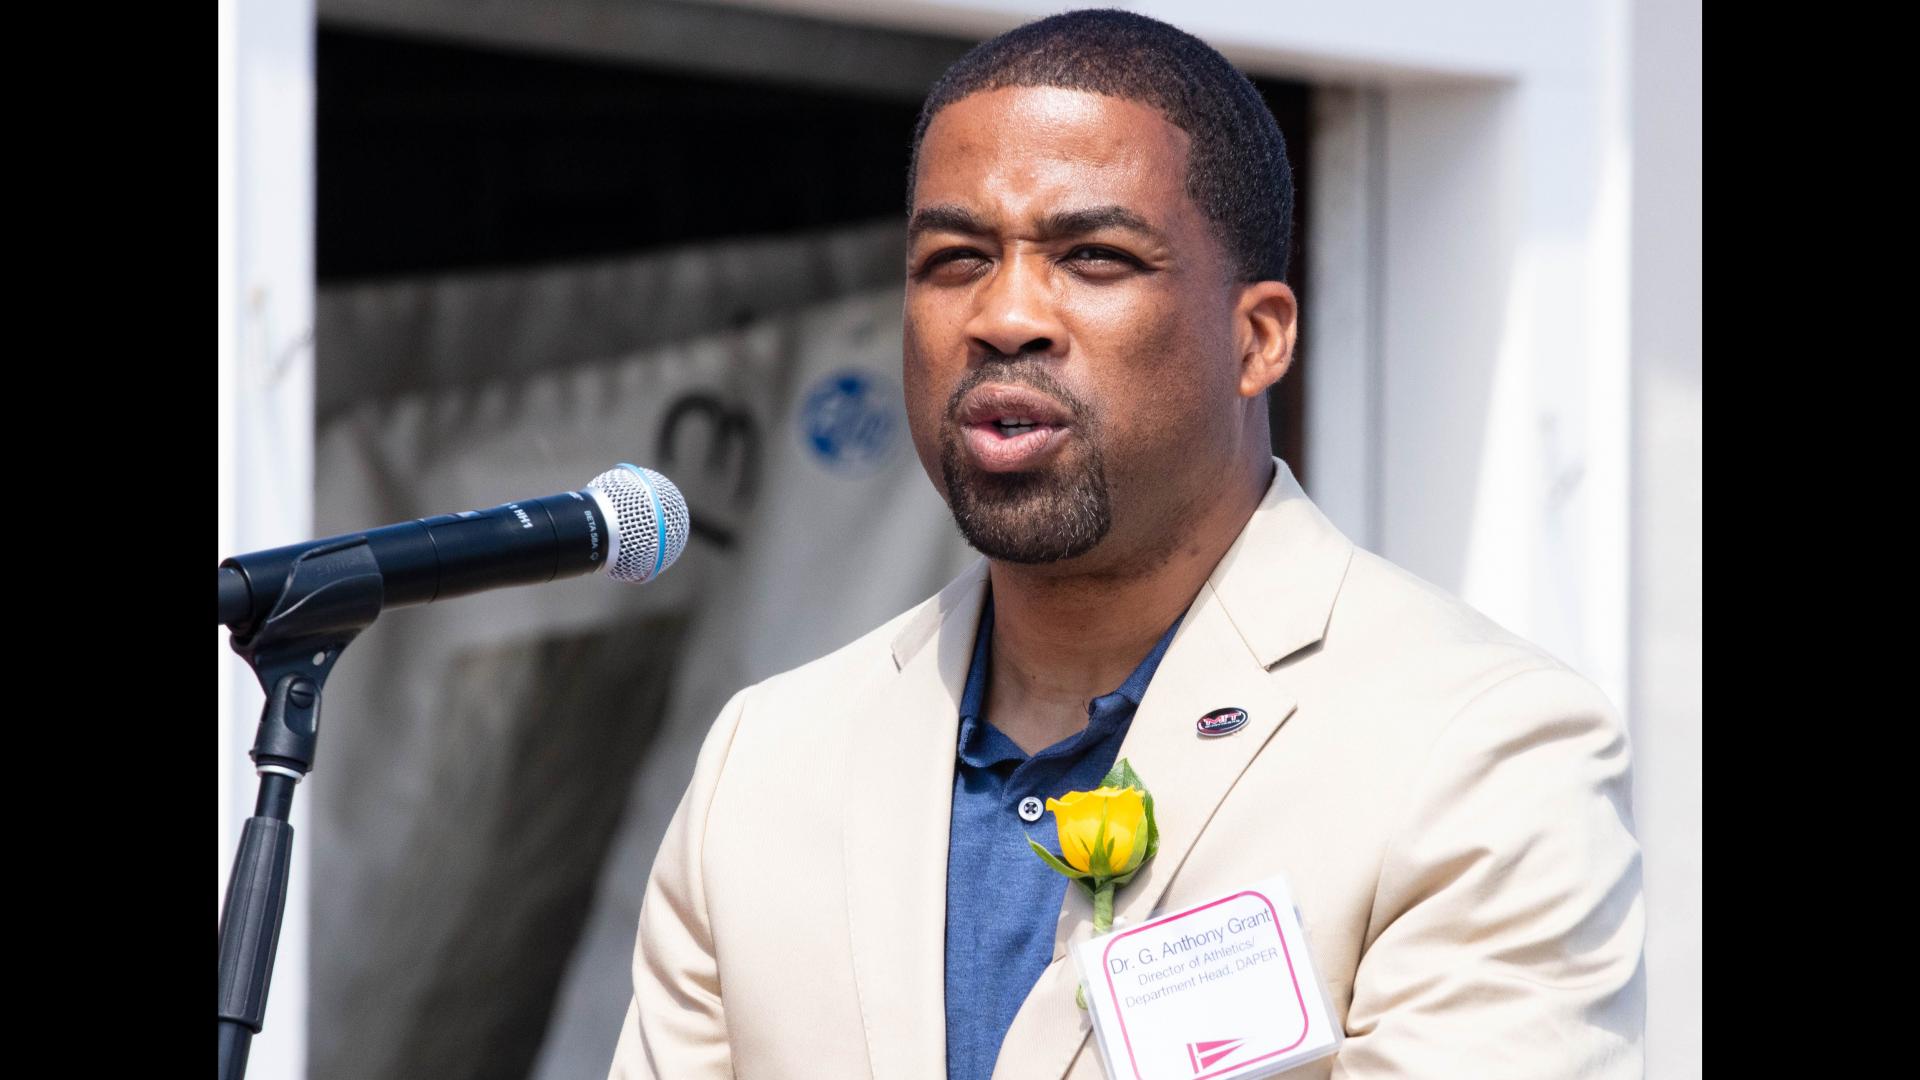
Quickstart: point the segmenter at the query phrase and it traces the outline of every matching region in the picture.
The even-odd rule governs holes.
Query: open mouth
[[[964,444],[973,464],[988,472],[1017,472],[1037,467],[1058,450],[1072,434],[1072,411],[1049,396],[1025,387],[1006,384],[988,384],[976,388],[963,399],[958,418],[965,432]]]

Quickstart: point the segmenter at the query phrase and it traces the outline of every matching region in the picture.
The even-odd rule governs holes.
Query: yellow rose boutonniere
[[[1126,759],[1120,760],[1094,791],[1070,792],[1058,799],[1048,799],[1045,807],[1055,815],[1063,859],[1029,838],[1029,846],[1049,867],[1078,884],[1089,894],[1094,908],[1093,931],[1097,935],[1111,930],[1114,889],[1130,882],[1142,865],[1158,851],[1158,833],[1154,818],[1152,796]],[[1083,987],[1075,998],[1085,1008]]]

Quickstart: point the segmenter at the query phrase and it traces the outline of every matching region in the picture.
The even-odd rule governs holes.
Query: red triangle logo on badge
[[[1247,1041],[1243,1038],[1192,1042],[1188,1044],[1189,1054],[1195,1073],[1209,1067],[1238,1050]]]

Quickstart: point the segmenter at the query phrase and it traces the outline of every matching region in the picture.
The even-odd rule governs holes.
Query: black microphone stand
[[[262,1030],[268,990],[287,898],[293,831],[288,821],[295,786],[311,770],[316,747],[322,685],[347,644],[378,617],[383,601],[383,578],[364,537],[304,552],[291,566],[278,601],[266,618],[231,635],[230,646],[252,667],[267,697],[251,754],[260,778],[255,814],[246,821],[225,896],[219,930],[219,1064],[221,1080],[243,1078],[252,1036]]]

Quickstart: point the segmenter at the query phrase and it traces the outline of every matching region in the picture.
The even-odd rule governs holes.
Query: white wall
[[[310,534],[312,517],[313,387],[311,336],[313,301],[313,12],[309,0],[222,0],[219,9],[219,508],[219,557],[294,542]],[[262,1033],[253,1039],[246,1072],[252,1080],[284,1080],[305,1076],[309,836],[301,836],[305,798],[296,794],[291,818],[296,834],[289,895]],[[220,786],[220,894],[224,897],[243,822],[252,812],[258,784],[248,755],[264,698],[249,668],[231,652],[223,629],[219,632]]]
[[[1642,828],[1649,908],[1649,1060],[1662,1063],[1658,1077],[1698,1076],[1702,1065],[1702,467],[1702,35],[1700,4],[1637,0],[1633,6],[1633,138],[1632,265],[1633,443],[1632,734],[1636,756],[1636,813]]]

